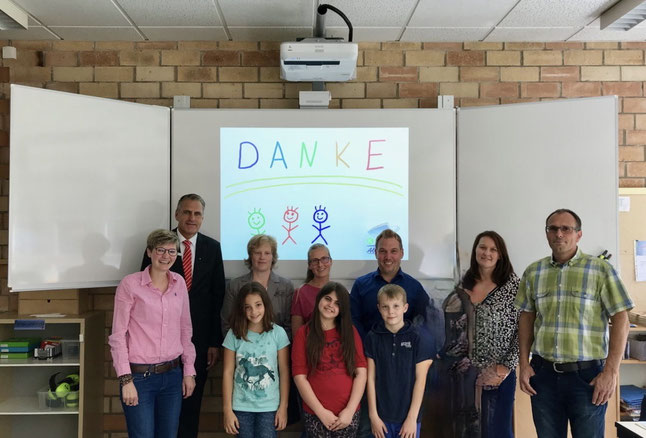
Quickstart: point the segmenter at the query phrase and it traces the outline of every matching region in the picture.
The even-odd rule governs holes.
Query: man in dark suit
[[[196,385],[192,396],[183,400],[180,418],[178,438],[197,437],[203,389],[207,379],[208,370],[217,362],[222,342],[220,315],[225,289],[225,281],[221,249],[219,242],[199,232],[203,219],[205,201],[198,194],[186,194],[179,199],[175,214],[178,225],[174,231],[178,234],[182,256],[177,258],[170,270],[183,276],[186,281],[189,295],[193,334],[192,341],[195,346],[197,355],[195,363],[196,374]],[[142,270],[150,264],[150,259],[144,254]]]

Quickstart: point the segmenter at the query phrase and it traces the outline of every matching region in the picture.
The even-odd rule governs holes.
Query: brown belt
[[[130,364],[131,372],[133,373],[156,374],[160,374],[165,373],[179,366],[180,364],[180,357],[170,361],[154,364]]]

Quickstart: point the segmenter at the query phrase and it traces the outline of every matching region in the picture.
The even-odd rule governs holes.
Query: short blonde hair
[[[158,229],[153,231],[148,235],[147,240],[147,249],[152,250],[162,245],[166,244],[171,243],[175,244],[177,251],[179,251],[179,239],[176,233],[168,230],[162,229]]]
[[[278,259],[277,248],[277,242],[275,238],[269,235],[259,234],[254,236],[248,241],[247,248],[248,258],[244,260],[245,265],[251,270],[252,268],[252,263],[251,258],[252,254],[256,249],[264,244],[269,244],[271,249],[272,255],[272,270]]]
[[[404,304],[407,304],[407,295],[405,291],[401,286],[394,284],[387,284],[380,288],[377,295],[377,302],[380,303],[382,297],[390,299],[394,299],[401,298]]]

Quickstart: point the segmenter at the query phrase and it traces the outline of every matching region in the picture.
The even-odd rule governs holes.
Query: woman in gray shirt
[[[293,283],[288,279],[280,276],[272,271],[278,259],[277,243],[274,237],[263,234],[252,236],[247,245],[248,258],[243,261],[249,269],[249,273],[233,279],[228,283],[221,312],[222,332],[224,336],[230,327],[229,318],[238,292],[243,285],[252,281],[256,281],[265,287],[271,300],[274,312],[274,321],[286,330],[290,341],[292,337],[290,314],[291,303],[294,291]]]

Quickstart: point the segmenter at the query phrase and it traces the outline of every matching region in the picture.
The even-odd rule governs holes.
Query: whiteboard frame
[[[144,166],[152,157],[159,158],[158,167],[140,170],[121,194],[123,203],[114,205],[117,220],[127,224],[117,237],[107,239],[110,244],[126,237],[118,275],[86,281],[41,282],[17,285],[13,262],[9,266],[9,285],[13,291],[99,287],[116,285],[123,276],[138,269],[145,237],[151,229],[169,227],[175,204],[181,194],[191,192],[204,193],[211,181],[198,172],[196,182],[188,183],[178,175],[192,173],[191,163],[200,160],[193,149],[177,151],[175,135],[186,135],[185,141],[195,143],[195,130],[184,131],[176,125],[176,119],[186,115],[217,116],[219,126],[249,126],[247,117],[257,112],[254,126],[362,126],[410,126],[410,116],[433,112],[443,113],[443,123],[452,142],[448,170],[442,183],[454,186],[442,192],[451,200],[443,199],[435,213],[448,216],[443,222],[452,226],[442,237],[443,256],[448,262],[439,276],[427,267],[435,262],[425,259],[433,246],[417,239],[420,234],[411,225],[409,254],[416,252],[421,264],[403,261],[402,269],[421,280],[457,278],[456,247],[461,257],[464,270],[476,231],[465,228],[465,217],[486,218],[478,224],[477,232],[488,228],[498,229],[506,237],[517,271],[523,271],[525,264],[550,253],[542,231],[546,214],[556,208],[567,206],[582,214],[584,234],[581,243],[582,250],[593,254],[606,248],[616,255],[618,243],[617,197],[618,189],[617,100],[615,96],[459,109],[456,116],[455,110],[411,109],[407,110],[178,110],[15,85],[12,89],[11,148],[10,152],[11,176],[9,207],[9,258],[14,261],[18,242],[25,243],[25,238],[17,233],[16,224],[22,214],[36,218],[41,212],[33,210],[27,201],[42,195],[39,191],[26,192],[20,186],[35,175],[17,165],[22,143],[34,142],[34,133],[50,142],[60,136],[61,127],[65,128],[66,139],[82,136],[78,148],[97,147],[105,150],[106,142],[126,158],[134,152],[141,153]],[[545,116],[540,122],[533,116],[525,117],[523,123],[532,123],[535,131],[516,133],[516,144],[537,141],[542,132],[537,127],[551,127],[543,132],[554,136],[555,126],[568,126],[568,135],[586,135],[589,140],[610,146],[602,162],[607,162],[602,178],[588,176],[583,185],[577,176],[558,180],[555,188],[540,188],[545,192],[557,192],[548,206],[532,204],[531,215],[518,216],[518,206],[506,212],[518,225],[513,227],[521,236],[510,236],[504,231],[506,222],[492,219],[471,206],[465,196],[467,183],[463,176],[469,172],[462,159],[466,156],[465,129],[476,130],[477,126],[468,121],[470,115],[494,116],[499,112],[508,112],[507,118],[492,130],[491,126],[472,134],[475,154],[468,155],[473,164],[483,163],[497,144],[482,148],[481,144],[494,134],[525,129],[514,117],[538,111]],[[113,125],[100,126],[102,122],[135,109],[160,114],[162,129],[151,129],[144,126],[138,116],[126,116],[127,121],[136,126],[142,136],[135,144],[124,142]],[[76,200],[84,211],[100,210],[103,204],[91,205],[85,185],[76,185],[82,191],[76,192],[67,181],[66,186],[48,195]],[[344,268],[345,262],[334,266],[334,278],[350,280],[375,269],[377,262],[369,260]],[[208,199],[204,232],[217,238],[219,234],[218,200]],[[506,211],[511,198],[523,199],[495,189],[494,196],[480,198],[490,204],[488,211]],[[56,249],[49,254],[55,261],[72,259],[79,254],[66,255],[60,232],[56,242],[35,242]],[[295,279],[304,277],[305,265],[300,261],[291,268],[278,264],[278,272]],[[47,101],[54,95],[73,100],[70,108],[58,104],[37,120],[36,113],[47,108]],[[143,181],[163,190],[164,196],[155,195],[150,206],[151,196],[132,190]],[[603,219],[595,218],[596,207],[589,210],[589,197],[595,195],[603,191]],[[572,195],[558,190],[566,181],[586,186],[575,202]],[[25,109],[18,106],[21,92],[37,92],[39,97]],[[247,270],[241,262],[226,262],[227,277],[233,277]],[[82,102],[111,110],[102,118],[92,117],[92,110],[75,105]],[[586,108],[585,118],[571,109],[560,113],[554,109],[562,107]],[[107,220],[103,225],[83,232],[105,232]],[[471,186],[485,191],[488,187],[485,180]],[[410,165],[419,165],[411,145]],[[514,189],[524,193],[528,184],[514,184]],[[409,181],[411,189],[427,182]],[[514,167],[508,165],[491,172],[503,172]],[[589,150],[579,150],[579,158],[589,155]],[[147,205],[157,213],[139,210]],[[40,130],[42,124],[49,125],[50,132]],[[30,248],[36,261],[40,253]],[[593,108],[598,104],[605,108],[600,111]],[[21,120],[20,110],[29,116]],[[75,109],[77,113],[65,113],[67,109]],[[519,256],[525,249],[531,254]],[[88,134],[92,141],[83,143]],[[185,155],[186,160],[178,160],[179,155]],[[527,212],[527,202],[521,207]],[[432,177],[432,170],[425,169]]]
[[[153,229],[169,227],[170,175],[170,108],[147,105],[11,84],[11,121],[8,284],[12,292],[116,286],[125,275],[139,270],[147,236]]]
[[[498,231],[505,239],[515,271],[522,273],[529,263],[549,255],[551,251],[547,243],[544,230],[546,215],[559,208],[570,208],[581,216],[583,234],[579,246],[584,253],[597,255],[606,249],[615,256],[610,261],[615,267],[618,259],[618,220],[617,205],[618,183],[618,100],[616,95],[592,98],[572,99],[460,109],[457,114],[457,138],[458,248],[460,268],[462,274],[468,267],[473,240],[480,231],[491,229]],[[548,177],[537,177],[537,169],[550,169]],[[478,165],[485,162],[489,164],[486,169],[479,169]],[[592,169],[586,168],[591,162],[599,165]]]

